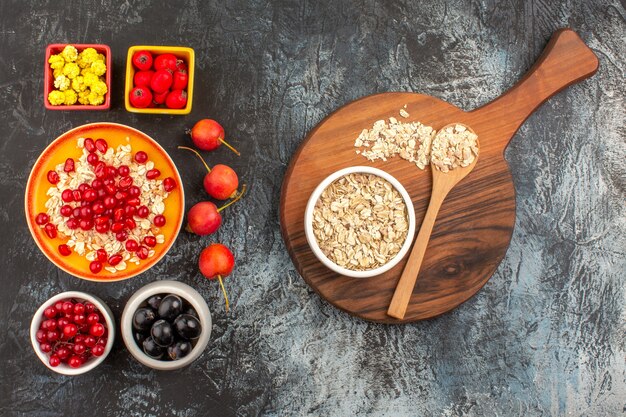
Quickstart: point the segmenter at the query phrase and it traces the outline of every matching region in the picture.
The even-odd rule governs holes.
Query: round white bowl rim
[[[206,302],[200,293],[192,287],[179,281],[165,280],[160,280],[148,284],[138,289],[127,302],[122,314],[120,325],[123,340],[127,348],[133,357],[141,363],[151,368],[159,370],[173,370],[185,367],[202,355],[209,341],[212,329],[212,319],[210,311]],[[190,354],[183,358],[175,361],[162,361],[148,357],[139,347],[133,337],[132,324],[132,316],[139,306],[150,296],[163,293],[170,293],[179,295],[187,302],[191,304],[197,312],[202,326],[202,332]]]
[[[414,207],[410,196],[404,187],[394,176],[383,170],[368,166],[351,166],[334,172],[325,178],[314,190],[308,200],[304,217],[305,235],[308,243],[316,257],[328,268],[339,274],[355,278],[367,278],[376,276],[386,272],[398,264],[403,257],[407,254],[412,244],[416,228],[416,223]],[[333,182],[339,178],[352,173],[364,173],[376,175],[390,182],[401,195],[406,205],[408,214],[409,222],[406,240],[398,253],[388,262],[380,267],[365,271],[358,271],[347,269],[336,264],[331,260],[321,251],[313,232],[313,212],[315,204],[324,190]]]
[[[42,304],[38,309],[31,320],[30,335],[32,346],[40,360],[50,369],[60,374],[72,376],[85,373],[93,369],[103,362],[110,352],[113,346],[115,337],[115,322],[113,314],[107,304],[98,297],[88,293],[80,291],[67,291],[55,295]],[[46,308],[61,300],[71,298],[79,299],[93,303],[103,315],[105,319],[108,331],[107,342],[104,353],[99,357],[92,358],[84,365],[78,368],[71,368],[68,364],[62,363],[56,367],[52,367],[49,363],[49,355],[40,350],[39,343],[36,339],[36,333],[43,319],[43,313]]]

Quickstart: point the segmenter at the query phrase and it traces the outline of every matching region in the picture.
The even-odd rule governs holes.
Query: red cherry
[[[130,252],[136,252],[139,246],[136,240],[132,239],[130,239],[126,241],[125,246],[126,250]]]
[[[87,161],[90,165],[94,166],[99,162],[99,158],[96,153],[92,152],[87,155]]]
[[[73,159],[71,158],[67,158],[64,165],[64,172],[68,173],[70,172],[74,172],[75,170],[75,164]]]
[[[90,270],[93,274],[95,274],[99,273],[102,269],[103,266],[101,262],[96,260],[94,261],[92,261],[89,266]]]
[[[49,183],[53,184],[53,185],[58,183],[59,181],[59,176],[57,172],[53,170],[49,170],[47,174],[47,179]]]
[[[84,148],[89,152],[94,152],[96,149],[95,143],[93,139],[91,138],[86,138],[84,141]]]
[[[98,261],[102,262],[106,262],[108,257],[106,250],[101,248],[96,251],[96,256]]]
[[[52,239],[56,238],[57,234],[57,230],[56,226],[50,223],[49,223],[44,226],[44,230],[47,236],[51,239]]]
[[[161,174],[161,172],[157,169],[153,169],[146,172],[146,178],[151,180],[154,179],[158,178]]]
[[[39,213],[35,218],[35,222],[36,224],[41,226],[46,225],[49,221],[49,216],[45,213]]]
[[[156,242],[156,237],[148,235],[143,239],[143,243],[148,246],[151,247],[152,247],[156,246],[157,240]]]
[[[108,148],[108,144],[105,139],[100,138],[95,141],[95,145],[98,151],[99,151],[104,154],[107,150]]]
[[[146,207],[148,206],[141,206],[137,208],[137,216],[141,218],[146,218],[149,216],[150,212],[150,210]]]
[[[169,177],[168,177],[163,180],[163,184],[165,191],[170,192],[176,188],[176,182],[173,178]]]
[[[158,227],[163,227],[166,223],[166,218],[162,215],[157,215],[153,220],[154,225]]]
[[[68,189],[66,189],[62,192],[61,197],[64,202],[70,202],[74,201],[74,196],[72,190]]]
[[[148,156],[146,152],[142,151],[138,151],[135,155],[135,157],[134,158],[137,163],[142,164],[146,163],[148,159]]]
[[[61,255],[64,256],[68,256],[71,254],[71,250],[67,244],[62,244],[58,246],[58,250]]]
[[[114,266],[120,263],[123,259],[123,258],[121,255],[117,254],[115,255],[113,255],[109,258],[108,263],[112,266]]]

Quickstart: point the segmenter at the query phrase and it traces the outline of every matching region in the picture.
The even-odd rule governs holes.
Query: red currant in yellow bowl
[[[39,248],[59,268],[79,278],[95,281],[115,281],[130,278],[147,270],[164,257],[178,235],[184,215],[184,193],[179,173],[171,158],[159,144],[143,132],[124,125],[112,123],[92,123],[75,128],[61,135],[46,148],[33,167],[27,184],[25,196],[25,209],[28,226]]]

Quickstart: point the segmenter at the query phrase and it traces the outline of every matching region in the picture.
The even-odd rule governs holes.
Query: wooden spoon
[[[405,267],[399,280],[387,312],[389,316],[402,320],[406,312],[421,266],[432,231],[438,213],[444,200],[452,188],[470,173],[474,168],[478,160],[478,154],[472,163],[465,167],[458,167],[446,172],[441,171],[431,162],[432,180],[432,191],[428,208]],[[476,134],[470,127],[459,123],[453,123],[443,127],[440,132],[449,127],[461,125],[471,132]],[[477,148],[481,147],[477,139]]]

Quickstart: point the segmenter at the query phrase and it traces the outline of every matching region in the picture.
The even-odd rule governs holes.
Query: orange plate
[[[183,220],[184,210],[184,194],[180,175],[175,165],[167,153],[157,142],[141,131],[119,124],[102,122],[83,125],[68,131],[57,138],[46,148],[36,162],[30,174],[25,193],[25,209],[28,226],[38,246],[51,262],[66,272],[80,278],[93,281],[116,281],[130,278],[144,272],[157,263],[168,251],[177,237]],[[113,274],[103,269],[99,274],[93,274],[89,269],[89,261],[83,256],[73,253],[65,258],[58,253],[58,246],[69,239],[59,237],[50,240],[41,227],[34,223],[35,216],[41,212],[45,212],[46,193],[50,186],[47,180],[47,172],[70,157],[79,158],[82,151],[75,145],[79,137],[105,138],[112,148],[125,143],[131,143],[133,154],[140,150],[147,152],[150,159],[161,172],[161,179],[168,177],[174,178],[178,185],[169,195],[165,202],[166,207],[164,212],[167,222],[160,232],[165,236],[165,242],[154,247],[155,255],[137,265],[129,263],[127,269]]]

